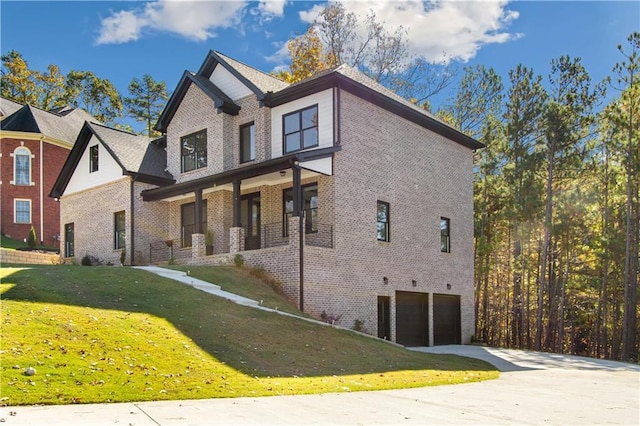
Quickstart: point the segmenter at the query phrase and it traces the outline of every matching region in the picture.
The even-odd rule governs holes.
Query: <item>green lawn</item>
[[[25,248],[29,247],[25,240],[20,240],[8,237],[3,234],[0,234],[0,247],[11,249]],[[41,245],[36,245],[36,249],[51,251],[58,251],[58,249],[54,247],[49,247]]]
[[[468,382],[496,378],[499,374],[493,367],[479,360],[419,353],[352,333],[242,306],[141,270],[109,266],[92,267],[61,265],[34,267],[30,269],[0,268],[1,290],[0,403],[10,405],[80,403],[277,395],[388,389]],[[37,373],[31,377],[24,374],[26,367],[34,367]],[[233,275],[233,267],[220,273]],[[240,271],[239,280],[245,279],[246,271]]]
[[[265,276],[264,271],[259,269],[245,268],[239,268],[231,266],[221,266],[215,267],[187,265],[173,265],[168,268],[188,272],[192,276],[201,280],[219,285],[222,290],[237,294],[258,301],[262,301],[263,306],[303,316],[307,316],[300,312],[295,304],[287,300],[278,292],[275,283],[270,286],[265,284],[255,276]]]

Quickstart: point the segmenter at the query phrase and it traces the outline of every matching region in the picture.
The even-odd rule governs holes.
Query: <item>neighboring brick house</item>
[[[212,50],[197,73],[185,72],[155,127],[166,135],[166,170],[176,181],[134,193],[133,224],[137,263],[154,263],[172,258],[177,262],[197,264],[228,262],[240,254],[247,265],[264,267],[282,283],[285,293],[311,315],[340,317],[338,323],[407,345],[427,345],[469,342],[474,330],[473,255],[473,151],[483,145],[438,120],[352,68],[343,65],[292,86]],[[113,249],[98,248],[97,240],[111,241],[115,224],[114,215],[124,207],[99,203],[106,185],[71,194],[60,178],[52,195],[61,197],[63,227],[75,222],[75,254],[110,258]],[[94,210],[94,219],[114,224],[101,232],[77,226],[77,205],[104,206]],[[214,236],[207,256],[207,230]],[[149,244],[146,253],[140,242],[145,233]]]
[[[93,118],[82,109],[62,108],[51,111],[45,111],[28,105],[22,106],[3,98],[0,101],[0,111],[10,114],[0,121],[0,199],[1,211],[0,230],[4,235],[21,240],[26,238],[32,225],[35,229],[40,244],[55,247],[59,246],[59,204],[48,196],[83,123]]]

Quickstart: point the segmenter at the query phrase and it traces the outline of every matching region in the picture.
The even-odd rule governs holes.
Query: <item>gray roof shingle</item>
[[[3,97],[0,97],[0,116],[6,117],[14,113],[24,106],[23,105]]]
[[[97,120],[83,110],[76,108],[70,108],[65,111],[65,115],[61,115],[56,112],[45,111],[30,105],[25,105],[5,119],[0,122],[0,129],[10,131],[17,131],[39,133],[52,138],[72,144],[74,143],[85,121],[95,121]]]
[[[289,84],[269,74],[249,66],[233,59],[217,51],[215,53],[230,66],[243,76],[250,81],[264,93],[271,92],[276,92],[289,86]]]
[[[138,173],[168,179],[172,179],[171,175],[165,171],[166,167],[166,153],[163,148],[153,143],[151,138],[144,136],[134,134],[94,123],[88,123],[94,133],[110,152],[116,161],[122,166],[125,171],[133,173]]]

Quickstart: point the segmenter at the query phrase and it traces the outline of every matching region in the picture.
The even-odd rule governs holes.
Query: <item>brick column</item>
[[[204,257],[206,254],[205,235],[201,233],[197,234],[193,233],[192,236],[192,259],[198,259]]]
[[[244,251],[244,244],[245,240],[244,235],[244,228],[240,227],[231,227],[229,231],[230,233],[230,249],[228,253],[233,254]]]

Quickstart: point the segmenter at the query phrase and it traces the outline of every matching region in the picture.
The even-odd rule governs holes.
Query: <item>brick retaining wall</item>
[[[0,264],[37,264],[46,265],[59,264],[61,261],[59,254],[53,254],[37,253],[25,251],[0,248]]]

